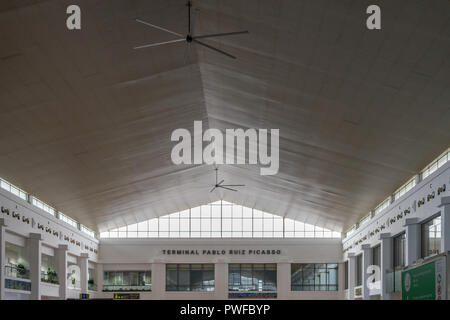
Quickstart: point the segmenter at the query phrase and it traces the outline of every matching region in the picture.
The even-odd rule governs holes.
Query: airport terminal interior
[[[382,1],[352,0],[94,0],[0,0],[0,300],[56,300],[81,299],[140,300],[448,300],[450,291],[450,140],[450,4],[449,0],[386,0]],[[380,8],[381,28],[370,28],[368,6]]]

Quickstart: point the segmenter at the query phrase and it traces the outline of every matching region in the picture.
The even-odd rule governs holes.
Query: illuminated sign
[[[115,293],[114,296],[114,300],[136,300],[140,299],[140,294],[138,293]]]
[[[85,300],[85,299],[89,299],[90,298],[90,294],[82,293],[80,293],[80,299]]]
[[[231,299],[236,298],[268,298],[266,299],[273,298],[277,298],[277,292],[229,292],[228,297],[229,298]]]

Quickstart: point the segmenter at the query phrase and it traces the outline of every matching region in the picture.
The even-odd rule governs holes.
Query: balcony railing
[[[97,284],[88,282],[88,290],[93,291],[97,291]]]
[[[14,278],[25,279],[30,279],[30,271],[27,269],[23,267],[20,267],[16,265],[5,265],[5,276]]]
[[[51,273],[41,272],[41,282],[49,283],[54,284],[59,284],[58,275],[55,273]]]
[[[27,281],[10,279],[5,279],[5,288],[8,289],[24,291],[31,291],[31,282]]]
[[[151,291],[151,284],[147,284],[145,285],[103,285],[103,292],[124,292],[143,291]]]

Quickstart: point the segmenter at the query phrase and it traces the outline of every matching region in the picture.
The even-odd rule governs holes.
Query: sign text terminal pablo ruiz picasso
[[[197,249],[163,249],[162,252],[163,255],[281,255],[281,249],[251,249],[247,250],[239,249],[238,250],[232,249],[227,250],[223,249],[205,249],[201,250]]]

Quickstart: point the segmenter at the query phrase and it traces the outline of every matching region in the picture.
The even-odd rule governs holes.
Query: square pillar
[[[348,253],[348,281],[349,281],[348,285],[349,295],[349,299],[352,300],[354,299],[354,293],[356,281],[356,274],[357,270],[356,265],[356,257],[354,253]]]
[[[413,264],[420,258],[421,254],[421,226],[418,222],[418,218],[410,218],[406,219],[403,226],[405,227],[406,231],[406,266]]]
[[[381,240],[381,300],[389,300],[390,294],[387,292],[386,275],[387,270],[392,269],[393,265],[393,239],[389,233],[383,233],[379,235],[379,240]]]
[[[289,295],[291,288],[291,266],[289,262],[284,261],[282,262],[277,263],[277,293],[278,299],[289,299]]]
[[[446,252],[450,251],[450,196],[446,196],[448,197],[442,197],[441,200],[441,204],[438,206],[441,210],[441,252]]]
[[[361,247],[363,251],[363,260],[362,273],[363,271],[362,278],[362,294],[363,300],[368,300],[370,299],[369,288],[367,284],[367,282],[369,275],[367,271],[369,267],[372,263],[372,250],[369,244],[365,244],[361,246]]]
[[[58,271],[59,291],[59,297],[62,301],[67,299],[67,257],[68,245],[59,245],[59,246],[56,250],[57,259],[58,263]]]
[[[394,195],[390,195],[389,200],[389,204],[393,204],[395,201],[395,196]]]
[[[4,300],[5,298],[5,266],[6,262],[5,247],[6,246],[5,241],[6,226],[6,222],[4,218],[1,218],[0,221],[0,300]]]
[[[228,297],[228,265],[227,261],[223,259],[219,259],[214,265],[214,282],[215,286],[214,291],[215,298],[219,300],[226,300]]]
[[[99,293],[103,292],[103,264],[99,263],[97,263],[96,268],[96,274],[97,292]],[[153,273],[152,275],[151,274],[153,280]]]
[[[338,264],[338,290],[340,298],[341,299],[345,299],[344,290],[345,292],[345,264],[346,263],[342,262]],[[291,285],[291,283],[288,284]]]
[[[78,260],[78,265],[80,268],[80,281],[81,293],[88,293],[88,264],[89,254],[87,253],[81,253],[80,257]]]
[[[41,245],[42,235],[39,233],[30,233],[30,236],[28,240],[28,245],[30,264],[31,293],[30,298],[32,300],[41,300],[40,289],[40,282],[41,272],[40,268],[41,264]]]
[[[414,177],[415,183],[416,185],[420,183],[422,181],[421,176],[420,174],[416,174]]]
[[[164,299],[166,288],[166,263],[159,260],[155,260],[153,264],[152,265],[152,296],[154,296],[154,299],[161,300],[159,299]]]

